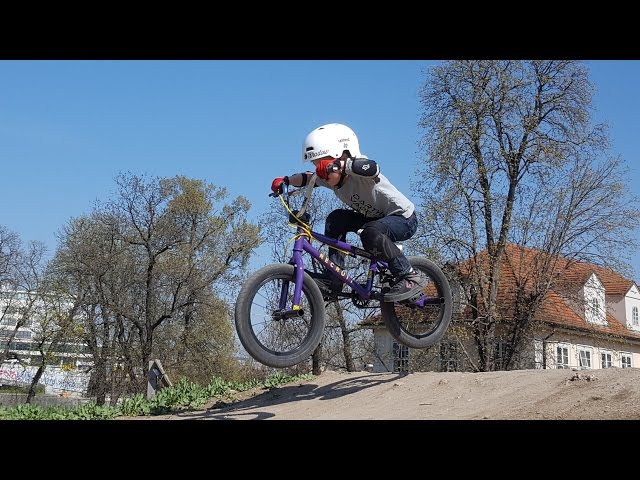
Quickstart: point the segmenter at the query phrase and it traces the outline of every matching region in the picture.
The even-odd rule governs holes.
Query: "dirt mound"
[[[164,419],[243,420],[264,419],[287,420],[513,420],[534,420],[538,419],[559,420],[640,420],[640,368],[625,369],[611,368],[600,370],[523,370],[500,372],[466,373],[456,372],[424,372],[405,375],[391,374],[326,372],[308,381],[294,383],[269,390],[258,389],[240,394],[232,404],[211,403],[204,410],[144,418],[159,420]]]

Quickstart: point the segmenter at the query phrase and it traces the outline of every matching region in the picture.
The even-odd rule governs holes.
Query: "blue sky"
[[[358,135],[363,153],[377,160],[386,176],[411,197],[410,183],[421,155],[418,145],[421,132],[417,125],[420,114],[419,90],[425,80],[425,68],[437,62],[421,60],[236,60],[174,61],[128,60],[116,61],[0,60],[0,224],[19,234],[23,241],[41,240],[53,254],[57,243],[55,233],[70,219],[91,211],[95,200],[107,200],[115,191],[114,177],[122,171],[167,177],[182,175],[202,179],[228,189],[231,198],[242,194],[251,200],[253,219],[267,208],[270,182],[274,177],[304,170],[300,154],[302,141],[310,130],[325,123],[338,122],[351,126]],[[600,60],[587,62],[596,91],[594,99],[595,121],[609,123],[613,152],[622,155],[629,167],[629,190],[640,196],[640,142],[637,117],[640,110],[640,60]],[[640,280],[640,252],[634,258],[635,279]]]

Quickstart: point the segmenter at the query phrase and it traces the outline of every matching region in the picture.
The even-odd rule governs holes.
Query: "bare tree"
[[[18,235],[14,232],[1,225],[0,226],[0,285],[10,285],[15,282],[15,276],[19,258],[21,254],[21,241]]]
[[[64,363],[64,356],[74,353],[70,347],[74,346],[72,339],[77,331],[74,327],[75,323],[75,306],[56,293],[47,280],[46,248],[42,242],[31,241],[25,247],[17,235],[0,228],[0,260],[2,280],[0,322],[4,328],[0,329],[0,336],[2,343],[0,354],[0,364],[9,357],[24,366],[37,367],[31,381],[25,403],[30,403],[35,396],[39,382],[49,365]],[[23,346],[16,346],[17,341],[29,346],[26,350]],[[26,333],[28,337],[18,336],[21,332]],[[24,326],[29,330],[21,330]]]
[[[363,362],[363,358],[371,354],[371,342],[364,341],[363,337],[371,336],[371,332],[360,327],[360,322],[373,313],[372,309],[357,309],[349,299],[326,303],[327,325],[322,341],[311,357],[311,368],[314,375],[320,374],[323,367],[351,371],[357,371]],[[273,261],[287,263],[291,257],[294,229],[285,229],[288,213],[280,201],[273,201],[270,209],[260,222],[261,230],[266,243],[271,245]],[[347,208],[331,192],[323,188],[315,188],[306,212],[310,214],[308,223],[313,231],[324,232],[324,222],[328,214],[336,208]],[[346,256],[345,261],[345,269],[350,272],[351,277],[364,283],[366,279],[366,272],[356,259]],[[322,267],[308,255],[304,268],[314,272],[322,272]],[[293,210],[300,209],[303,197],[290,197]],[[328,254],[328,248],[317,243],[313,245]],[[357,244],[359,240],[355,233],[347,239]]]
[[[62,230],[60,247],[51,265],[51,278],[73,303],[79,304],[83,323],[83,340],[90,352],[93,364],[87,394],[95,396],[98,404],[104,404],[108,395],[113,403],[127,388],[124,372],[125,354],[119,347],[123,339],[127,328],[126,320],[111,304],[119,299],[125,304],[132,296],[131,269],[136,260],[128,252],[115,222],[104,221],[99,214],[72,219]]]
[[[31,350],[38,353],[31,356],[30,366],[38,368],[32,379],[25,403],[30,403],[36,393],[36,388],[48,365],[56,365],[65,366],[65,361],[72,362],[75,355],[82,349],[79,339],[78,305],[69,303],[65,296],[61,296],[49,289],[43,284],[37,296],[37,300],[29,313],[33,318],[32,328],[33,333]]]
[[[580,62],[567,60],[535,61],[445,61],[429,71],[421,96],[423,111],[420,125],[425,129],[423,147],[426,152],[419,183],[414,185],[420,195],[423,220],[418,242],[423,250],[438,251],[446,259],[465,268],[461,273],[466,285],[466,302],[474,308],[472,327],[480,361],[478,370],[493,369],[494,348],[499,330],[500,340],[509,339],[513,353],[518,349],[542,300],[557,278],[558,258],[590,262],[619,269],[628,269],[629,252],[637,243],[632,235],[640,216],[625,186],[624,161],[610,154],[606,125],[592,125],[590,113],[593,87],[589,81],[587,67]],[[515,310],[501,311],[498,297],[501,268],[505,259],[505,249],[510,243],[535,249],[541,254],[536,261],[517,272],[518,291],[513,293],[517,299]]]
[[[46,266],[46,246],[40,241],[30,241],[25,246],[19,236],[4,227],[0,227],[0,293],[2,297],[0,312],[0,323],[4,328],[0,329],[0,364],[7,359],[12,345],[16,339],[20,328],[30,326],[42,290],[41,286]],[[26,359],[14,353],[12,357],[20,362],[24,363]]]
[[[2,339],[2,343],[0,343],[0,364],[8,357],[10,344],[14,339],[19,326],[14,324],[13,329],[5,328],[10,326],[9,321],[14,322],[12,313],[16,311],[15,298],[18,280],[18,268],[22,254],[22,247],[20,238],[16,233],[0,225],[0,295],[2,295],[0,306],[0,324],[4,327],[0,331],[0,339]]]

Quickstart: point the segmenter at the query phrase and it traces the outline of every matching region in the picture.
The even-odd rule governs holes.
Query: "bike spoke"
[[[284,308],[288,309],[292,308],[295,283],[288,279],[272,279],[264,284],[256,293],[250,308],[250,320],[255,337],[262,346],[273,353],[279,353],[286,354],[298,348],[308,337],[311,326],[311,308],[303,290],[300,305],[305,312],[303,316],[295,316],[284,318],[273,315],[281,310],[280,300],[283,292],[284,282],[289,284],[285,295],[286,301]]]

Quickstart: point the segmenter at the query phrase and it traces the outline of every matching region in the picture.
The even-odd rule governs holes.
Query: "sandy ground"
[[[445,420],[640,420],[640,368],[625,369],[611,368],[602,370],[524,370],[501,372],[463,373],[454,372],[448,373],[425,372],[405,375],[391,374],[325,372],[309,381],[297,382],[268,390],[259,389],[239,394],[229,403],[211,402],[204,410],[141,418],[159,420]]]

